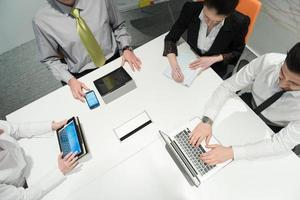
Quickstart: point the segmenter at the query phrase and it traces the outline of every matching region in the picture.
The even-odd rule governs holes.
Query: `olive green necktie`
[[[84,18],[81,18],[79,13],[79,9],[75,8],[73,8],[70,14],[76,19],[76,23],[77,31],[83,44],[87,50],[91,58],[96,66],[99,67],[104,65],[106,60],[102,50],[100,46],[88,26],[83,19]]]

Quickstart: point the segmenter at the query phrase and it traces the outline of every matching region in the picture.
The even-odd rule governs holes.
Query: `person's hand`
[[[83,83],[79,81],[75,78],[74,77],[72,78],[68,81],[68,85],[70,86],[71,91],[74,98],[81,101],[81,102],[85,102],[84,96],[85,94],[83,90],[83,89],[88,90],[89,90],[87,86]]]
[[[194,61],[189,65],[190,69],[195,70],[199,68],[202,68],[204,70],[210,67],[214,64],[223,60],[223,59],[222,55],[218,56],[206,56],[200,57]]]
[[[177,82],[183,82],[184,78],[184,76],[179,66],[175,66],[177,67],[171,67],[172,71],[172,78]]]
[[[58,157],[58,167],[61,172],[65,175],[71,171],[71,170],[75,168],[78,163],[78,156],[77,158],[76,153],[71,153],[67,154],[63,159],[62,157],[63,153],[60,153]]]
[[[206,123],[200,122],[192,132],[190,138],[190,144],[195,147],[198,147],[205,138],[206,145],[210,144],[209,143],[209,141],[212,136],[212,128],[210,124]]]
[[[234,155],[233,152],[232,147],[225,147],[221,145],[215,144],[211,144],[213,145],[208,145],[205,147],[211,149],[211,150],[207,152],[200,155],[200,159],[204,162],[210,165],[215,165],[221,163],[222,163],[228,160],[233,159]]]
[[[57,122],[53,121],[52,124],[52,130],[55,131],[60,128],[64,126],[67,122],[69,120],[65,120]]]
[[[142,63],[138,57],[132,52],[134,51],[128,50],[124,50],[123,53],[122,58],[122,62],[121,66],[122,66],[126,63],[124,62],[128,62],[130,66],[133,71],[138,70],[138,72],[141,68]]]

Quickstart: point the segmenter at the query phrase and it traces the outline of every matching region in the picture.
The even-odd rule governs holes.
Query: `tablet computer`
[[[73,152],[73,153],[77,152],[77,156],[80,158],[85,155],[87,154],[87,150],[85,142],[80,124],[78,117],[72,117],[72,118],[68,120],[67,124],[65,125],[61,128],[57,130],[57,136],[60,150],[63,154],[63,157],[67,155],[68,153]]]
[[[120,67],[106,75],[96,80],[94,83],[99,92],[101,96],[107,95],[107,94],[112,92],[124,85],[129,81],[132,80],[132,79],[129,74],[125,71],[123,67]]]
[[[122,96],[136,88],[135,82],[134,81],[131,77],[126,71],[123,67],[120,67],[115,70],[104,76],[94,81],[94,84],[97,89],[102,97],[105,103],[109,103],[118,98]]]

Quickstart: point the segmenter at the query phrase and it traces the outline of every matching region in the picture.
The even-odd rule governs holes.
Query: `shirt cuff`
[[[119,49],[120,55],[122,55],[123,51],[124,48],[128,46],[131,47],[131,41],[130,37],[127,38],[125,37],[124,36],[120,42]]]
[[[66,72],[64,73],[63,73],[61,77],[62,81],[64,81],[67,85],[69,81],[69,80],[73,78],[74,77],[70,72]]]
[[[215,121],[215,116],[216,115],[212,114],[213,113],[206,110],[203,114],[203,116],[205,116],[209,118],[213,121]]]
[[[164,44],[164,49],[163,56],[167,56],[168,54],[173,53],[177,56],[178,54],[176,43],[172,41],[165,41]]]
[[[230,61],[233,59],[234,55],[231,53],[226,53],[222,54],[223,58],[223,62],[227,64],[231,62]]]
[[[238,145],[236,146],[232,146],[233,151],[234,155],[234,160],[238,160],[245,159],[246,157],[246,148],[244,146]]]

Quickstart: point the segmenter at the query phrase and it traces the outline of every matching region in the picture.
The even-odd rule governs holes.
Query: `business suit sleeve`
[[[124,47],[129,46],[130,46],[131,42],[131,37],[129,33],[128,33],[126,29],[125,20],[123,20],[117,7],[116,6],[115,0],[105,0],[109,17],[110,24],[112,28],[113,33],[118,45],[119,50],[121,51]]]
[[[178,55],[176,43],[180,38],[187,28],[189,24],[192,17],[193,10],[192,7],[192,3],[190,2],[186,2],[183,7],[182,9],[179,17],[175,23],[172,27],[170,31],[165,38],[164,45],[164,49],[163,56],[167,56],[170,53],[174,53],[177,55]]]
[[[239,17],[239,19],[237,19],[236,25],[234,28],[235,34],[234,39],[231,44],[229,49],[232,50],[223,54],[222,53],[223,58],[223,62],[226,64],[233,64],[237,62],[243,51],[245,46],[245,38],[248,32],[248,25],[249,27],[250,20],[248,16],[242,16],[244,17]]]

